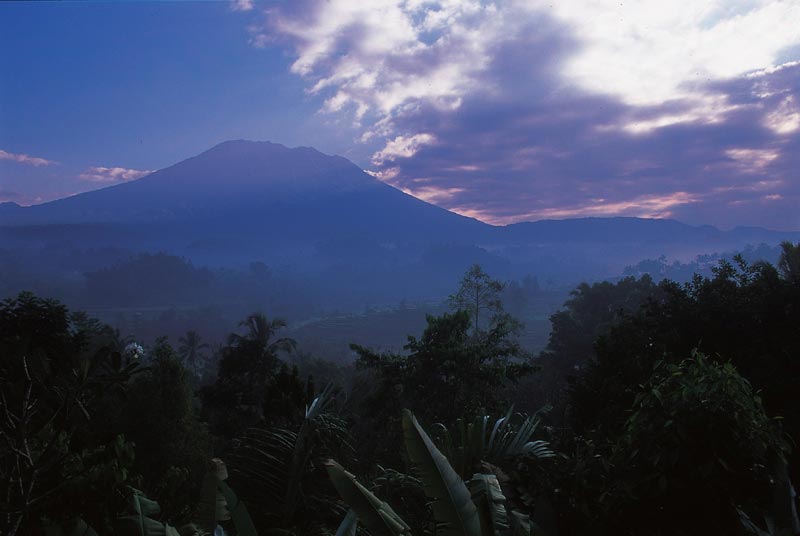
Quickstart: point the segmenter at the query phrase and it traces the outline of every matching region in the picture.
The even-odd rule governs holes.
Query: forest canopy
[[[286,322],[263,311],[247,315],[220,346],[208,345],[201,331],[189,330],[174,348],[165,337],[148,346],[56,301],[24,293],[0,303],[0,462],[3,534],[368,534],[617,534],[650,535],[711,534],[799,534],[795,484],[800,478],[797,444],[800,439],[800,244],[784,243],[777,265],[738,258],[717,263],[710,276],[696,275],[687,283],[630,276],[617,281],[579,285],[551,320],[552,332],[544,352],[531,353],[519,342],[520,321],[505,309],[509,286],[475,265],[454,283],[448,311],[428,316],[423,331],[409,335],[403,351],[384,351],[352,341],[353,364],[333,364],[309,354],[286,333]]]

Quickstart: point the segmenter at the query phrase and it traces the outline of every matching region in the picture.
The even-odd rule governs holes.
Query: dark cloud
[[[751,43],[759,52],[752,56],[727,29],[735,27],[739,37],[756,34],[776,16],[768,7],[718,10],[694,27],[668,9],[655,21],[646,11],[629,13],[638,19],[630,23],[606,16],[614,10],[596,6],[587,9],[597,21],[569,13],[570,5],[552,7],[514,2],[408,3],[385,2],[354,11],[350,0],[334,2],[302,1],[278,13],[274,30],[294,45],[300,72],[326,100],[326,111],[337,113],[361,110],[356,119],[363,122],[362,149],[351,150],[350,155],[373,153],[371,169],[382,179],[420,197],[450,209],[498,223],[546,218],[597,215],[626,215],[679,218],[691,223],[712,223],[725,227],[741,224],[757,224],[780,228],[799,228],[797,147],[800,124],[800,65],[796,64],[749,75],[733,75],[775,53],[769,40]],[[681,36],[696,32],[720,50],[694,49]],[[642,24],[674,24],[675,32],[641,32]],[[581,59],[578,76],[572,68],[575,58]],[[585,73],[594,73],[597,79],[586,81]],[[792,36],[775,34],[787,43]],[[586,57],[600,59],[587,65]]]
[[[798,186],[798,131],[788,124],[782,132],[776,122],[793,120],[773,115],[792,114],[788,103],[798,102],[800,64],[755,77],[744,77],[708,85],[702,90],[724,104],[717,113],[706,117],[693,101],[673,101],[659,106],[631,108],[610,97],[600,97],[560,88],[558,78],[550,72],[560,49],[547,50],[524,43],[509,44],[485,74],[487,86],[503,90],[470,95],[458,110],[448,113],[426,108],[395,121],[401,131],[431,133],[438,142],[420,149],[412,158],[399,158],[383,165],[383,169],[394,168],[391,183],[413,192],[423,185],[429,192],[440,189],[454,193],[435,199],[442,206],[498,222],[586,215],[628,215],[674,217],[689,222],[721,225],[758,224],[778,228],[800,228]],[[630,125],[672,116],[679,118],[674,124],[635,131]],[[527,60],[525,78],[513,67]],[[536,65],[541,55],[551,60]]]

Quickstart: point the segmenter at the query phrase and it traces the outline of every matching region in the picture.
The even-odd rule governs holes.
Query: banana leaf
[[[509,517],[511,529],[511,536],[530,536],[533,534],[540,534],[544,535],[544,533],[535,533],[533,530],[532,524],[529,516],[516,511],[512,511]]]
[[[335,536],[356,536],[357,525],[358,523],[358,519],[357,515],[354,510],[350,509],[347,513],[345,517],[342,521],[336,532]]]
[[[45,536],[98,536],[94,529],[90,526],[81,518],[75,518],[68,527],[56,524],[46,524],[42,526]]]
[[[137,490],[133,490],[128,498],[127,507],[127,514],[118,518],[115,522],[115,535],[120,536],[181,536],[177,529],[165,523],[156,520],[149,516],[160,514],[160,507],[157,502],[147,498]]]
[[[506,536],[509,531],[509,522],[505,502],[506,498],[503,494],[497,477],[492,474],[484,474],[476,473],[468,483],[472,498],[477,508],[480,520],[482,535]]]
[[[224,481],[219,481],[219,487],[225,499],[238,536],[258,536],[257,532],[245,504],[239,500],[235,493]]]
[[[227,470],[223,461],[217,458],[213,458],[202,482],[200,496],[192,518],[193,524],[200,533],[212,534],[216,530],[219,521],[230,520],[230,514],[227,508],[227,503],[219,488],[219,483],[228,478]],[[185,533],[182,527],[181,534]]]
[[[436,447],[409,410],[403,410],[403,426],[405,442],[409,458],[422,480],[426,496],[432,500],[432,507],[435,520],[441,524],[441,535],[481,536],[481,528],[477,510],[467,487],[445,457]]]
[[[339,494],[370,532],[376,536],[382,535],[391,536],[410,536],[410,528],[393,510],[387,503],[383,502],[356,480],[354,475],[348,472],[332,459],[325,462],[325,466],[331,481]]]

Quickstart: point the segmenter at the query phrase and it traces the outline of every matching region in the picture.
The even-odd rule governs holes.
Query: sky
[[[728,228],[745,224],[800,231],[800,1],[598,0],[298,0],[276,1],[239,0],[208,2],[0,2],[0,201],[34,204],[138,178],[231,139],[266,140],[345,156],[375,177],[421,199],[492,224],[592,216],[658,217]]]

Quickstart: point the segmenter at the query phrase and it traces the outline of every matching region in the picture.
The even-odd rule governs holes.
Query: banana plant
[[[232,520],[237,536],[258,536],[245,506],[225,482],[228,476],[226,467],[222,460],[215,458],[211,462],[209,471],[205,475],[201,490],[201,496],[193,517],[193,522],[177,528],[153,518],[160,513],[160,507],[157,502],[149,499],[139,490],[130,487],[125,512],[114,521],[114,536],[224,536],[224,531],[219,524],[220,521]],[[46,536],[97,536],[96,531],[83,520],[79,518],[73,520],[68,527],[50,523],[44,524],[42,528]]]
[[[496,466],[517,456],[530,456],[541,459],[555,456],[547,441],[532,439],[541,421],[540,415],[550,410],[551,406],[546,406],[529,416],[515,414],[512,406],[503,417],[498,418],[492,423],[490,417],[485,413],[479,414],[470,421],[465,419],[458,419],[453,427],[449,429],[441,424],[436,425],[436,442],[461,477],[466,480],[484,461]]]
[[[525,514],[506,510],[505,499],[495,474],[474,474],[469,481],[464,482],[427,434],[410,411],[404,409],[403,416],[404,439],[409,459],[417,471],[427,496],[430,500],[437,527],[436,533],[448,536],[534,536],[542,534]],[[340,496],[373,535],[404,536],[411,534],[408,524],[400,518],[388,504],[380,500],[335,461],[331,460],[325,463],[329,476]]]
[[[406,448],[411,463],[419,473],[426,495],[432,500],[431,504],[435,519],[442,524],[442,533],[446,535],[480,536],[480,522],[477,509],[465,484],[444,456],[421,427],[417,420],[409,410],[403,410],[403,429]]]
[[[296,430],[274,428],[270,429],[251,428],[237,440],[237,445],[229,456],[232,473],[243,497],[250,504],[259,526],[268,526],[282,530],[285,534],[304,533],[315,530],[323,523],[313,516],[309,516],[307,512],[332,512],[336,515],[345,511],[316,485],[316,479],[325,474],[320,462],[331,455],[329,449],[336,448],[337,452],[350,450],[346,422],[330,411],[335,395],[333,387],[328,384],[306,409],[305,418]]]
[[[355,515],[367,528],[375,536],[410,536],[410,528],[390,506],[378,498],[364,486],[356,480],[355,476],[347,471],[332,459],[325,462],[325,466],[331,481],[339,494],[350,506]],[[350,530],[349,525],[354,524],[353,516],[349,512],[338,532],[346,532]]]

